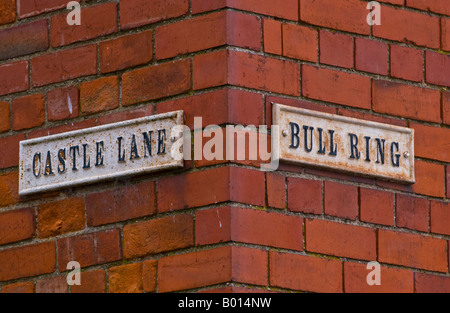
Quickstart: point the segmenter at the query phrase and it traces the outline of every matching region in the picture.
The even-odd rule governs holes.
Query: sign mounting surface
[[[279,141],[280,145],[279,156],[280,160],[285,162],[310,165],[320,167],[367,176],[377,177],[382,179],[406,183],[415,183],[414,166],[414,130],[412,129],[325,113],[287,106],[273,103],[273,124],[279,126],[280,130]]]
[[[115,178],[168,169],[183,167],[182,153],[177,154],[176,159],[171,151],[173,144],[172,131],[176,130],[176,126],[184,124],[183,110],[167,113],[65,133],[23,141],[20,142],[19,180],[19,195],[25,195],[107,180]]]

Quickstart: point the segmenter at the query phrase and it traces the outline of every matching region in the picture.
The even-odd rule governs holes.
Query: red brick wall
[[[0,292],[102,292],[243,291],[374,292],[450,292],[450,90],[450,14],[448,0],[381,0],[381,25],[369,26],[366,21],[368,0],[158,0],[82,1],[81,26],[67,26],[66,0],[3,0],[0,5]],[[19,141],[180,109],[185,111],[185,123],[193,129],[193,117],[202,116],[204,125],[216,124],[271,125],[271,101],[309,109],[413,128],[415,132],[416,184],[405,185],[311,168],[281,164],[277,172],[259,172],[259,162],[245,161],[232,162],[200,160],[186,161],[183,170],[147,175],[27,197],[18,197]],[[66,286],[66,263],[77,260],[82,266],[82,286]],[[366,284],[368,261],[381,263],[381,286],[371,287]]]

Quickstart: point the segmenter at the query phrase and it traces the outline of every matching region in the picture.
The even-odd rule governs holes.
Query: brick
[[[148,67],[128,72],[122,75],[122,105],[128,105],[170,96],[185,92],[189,90],[191,85],[190,70],[190,60],[181,60]]]
[[[25,139],[25,134],[13,135],[15,136],[4,137],[0,138],[0,146],[4,151],[8,151],[0,160],[0,168],[15,167],[19,165],[19,142]]]
[[[399,5],[404,5],[405,0],[380,0],[377,2],[387,3]]]
[[[356,69],[377,74],[384,75],[388,75],[388,47],[386,43],[371,40],[357,37],[355,40],[355,65]]]
[[[8,94],[26,90],[29,88],[29,70],[28,61],[19,61],[17,62],[1,65],[0,66],[0,95]]]
[[[401,265],[408,267],[424,269],[441,272],[447,272],[447,241],[431,237],[413,234],[403,233],[378,229],[378,262]]]
[[[261,21],[259,18],[237,12],[223,11],[172,24],[156,28],[155,34],[156,58],[161,59],[170,58],[179,55],[211,48],[227,44],[256,50],[260,50],[261,44]]]
[[[191,3],[191,8],[192,14],[194,14],[206,12],[220,9],[225,8],[229,5],[227,0],[213,0],[209,1],[197,0],[192,0]]]
[[[79,111],[79,89],[75,86],[53,89],[47,93],[47,119],[50,121],[54,121],[74,118],[78,117]]]
[[[394,195],[393,193],[377,190],[364,188],[360,187],[360,219],[366,222],[385,225],[390,226],[394,226]]]
[[[227,5],[234,8],[257,13],[265,15],[268,15],[290,20],[297,21],[298,19],[298,2],[294,0],[248,0],[246,1],[234,0],[227,1]]]
[[[68,80],[84,76],[92,75],[97,73],[97,50],[96,45],[89,45],[87,46],[79,47],[53,53],[36,57],[32,59],[33,81],[33,86],[36,87],[43,86],[49,84]]]
[[[153,34],[152,29],[141,33],[124,36],[112,40],[100,42],[99,46],[100,68],[102,73],[107,73],[147,63],[153,59]]]
[[[157,262],[158,261],[151,260],[143,262],[142,267],[142,272],[143,290],[146,292],[153,292],[156,290],[157,268]]]
[[[381,285],[375,285],[371,286],[367,284],[367,277],[373,268],[368,269],[366,264],[348,262],[344,262],[344,287],[346,293],[414,293],[414,273],[408,270],[392,268],[381,266],[380,269]]]
[[[335,293],[342,292],[342,265],[340,261],[334,259],[330,259],[293,254],[274,252],[270,252],[269,257],[270,285],[290,289],[303,291],[327,293]]]
[[[446,197],[449,198],[450,198],[450,166],[446,166],[446,173],[445,175],[446,179],[445,177],[446,183]]]
[[[260,285],[266,285],[268,280],[268,272],[267,268],[268,260],[268,256],[266,251],[258,249],[253,249],[245,247],[232,247],[232,281],[236,282],[240,282],[249,284]]]
[[[155,112],[154,108],[152,104],[143,107],[121,112],[116,112],[109,114],[96,117],[96,125],[102,125],[114,123],[148,116],[153,115]]]
[[[263,171],[246,169],[242,168],[232,167],[230,169],[230,200],[237,202],[261,206],[265,206],[265,179]]]
[[[148,182],[139,184],[110,191],[106,191],[97,193],[93,193],[86,196],[86,208],[87,222],[89,226],[98,226],[127,220],[147,216],[156,213],[156,201],[155,197],[156,191],[154,182]]]
[[[364,34],[368,35],[370,32],[370,26],[367,24],[366,19],[368,12],[366,8],[367,3],[355,0],[343,0],[338,3],[332,0],[302,0],[300,3],[300,20],[312,24],[354,33]]]
[[[227,44],[232,46],[236,46],[253,50],[260,51],[261,49],[261,18],[242,13],[233,11],[226,11],[226,28]],[[261,5],[261,1],[259,1],[257,6]]]
[[[447,276],[441,276],[419,273],[416,272],[414,275],[415,285],[415,293],[450,293],[450,278]]]
[[[196,245],[204,245],[231,241],[231,213],[234,208],[226,207],[221,207],[210,209],[197,211],[195,217],[195,237]]]
[[[29,0],[17,0],[18,4],[18,12],[19,18],[23,18],[28,17],[55,10],[63,8],[67,6],[67,0],[43,0],[39,1]]]
[[[371,105],[371,99],[370,78],[354,74],[345,73],[328,69],[314,67],[307,65],[302,65],[302,93],[304,97],[360,108],[369,109]]]
[[[283,55],[292,58],[313,62],[317,62],[317,31],[314,30],[307,27],[289,24],[282,24],[283,42]]]
[[[158,212],[166,212],[210,204],[223,202],[229,200],[229,186],[230,182],[229,175],[229,170],[226,168],[218,168],[196,172],[163,178],[158,181]],[[178,186],[183,186],[182,190]],[[203,192],[208,189],[207,193]]]
[[[448,162],[450,162],[450,153],[449,149],[442,148],[450,145],[450,129],[446,128],[435,127],[423,125],[415,123],[411,123],[409,126],[415,130],[415,155],[421,157]]]
[[[83,229],[85,228],[85,221],[84,198],[72,198],[40,205],[37,210],[38,226],[38,230],[39,238],[53,237],[58,235]]]
[[[168,292],[184,290],[227,282],[231,280],[232,272],[231,257],[231,247],[222,247],[218,248],[164,257],[158,260],[158,292]]]
[[[303,236],[302,232],[303,226],[303,219],[295,216],[289,216],[279,213],[265,212],[256,210],[233,208],[231,210],[231,239],[238,242],[251,243],[255,244],[299,251],[303,251]]]
[[[155,0],[122,0],[120,3],[120,23],[122,29],[127,29],[137,27],[148,24],[155,23],[162,20],[177,17],[188,13],[189,7],[189,0],[170,0],[162,2]]]
[[[376,239],[375,230],[370,228],[321,220],[315,220],[307,219],[305,224],[306,230],[306,250],[312,252],[321,253],[331,255],[351,258],[353,259],[372,260],[376,260]]]
[[[45,129],[46,128],[33,131],[28,133],[28,139],[37,138],[67,132],[77,130],[94,127],[95,125],[95,119],[93,118],[91,119],[87,119],[80,122],[73,122]]]
[[[439,91],[393,82],[378,80],[373,80],[373,110],[379,113],[385,113],[420,120],[434,122],[440,122],[440,95]]]
[[[67,13],[65,13],[53,16],[51,20],[51,41],[52,47],[57,47],[71,44],[77,42],[84,41],[110,34],[118,31],[117,20],[117,12],[116,3],[107,3],[81,9],[82,20],[81,25],[74,26],[67,23]]]
[[[229,84],[279,93],[296,96],[300,96],[300,86],[299,67],[296,63],[288,61],[273,59],[238,51],[230,51],[229,72]]]
[[[443,18],[445,17],[441,18],[441,46],[442,50],[449,51],[450,51],[450,18]]]
[[[429,203],[427,199],[399,194],[396,195],[396,227],[402,227],[421,231],[428,232],[429,218]]]
[[[177,56],[183,54],[207,49],[223,45],[227,43],[226,24],[227,12],[218,12],[203,16],[159,27],[155,31],[155,41],[156,57],[158,60]]]
[[[320,63],[332,65],[349,68],[352,68],[354,63],[353,58],[354,58],[353,45],[353,38],[348,35],[325,30],[319,30],[320,52]]]
[[[103,270],[94,270],[92,271],[81,272],[80,275],[81,285],[75,285],[71,286],[71,293],[104,293],[106,285],[106,272]]]
[[[143,293],[142,274],[142,263],[135,263],[113,267],[108,270],[108,283],[109,287],[108,291],[111,293]]]
[[[287,182],[288,208],[290,211],[306,213],[313,214],[323,214],[322,186],[322,181],[288,177]]]
[[[7,102],[0,101],[0,133],[4,132],[9,131],[11,127],[10,122],[10,104]]]
[[[228,50],[222,50],[216,52],[208,53],[194,56],[192,64],[193,68],[192,81],[193,79],[193,89],[198,90],[218,86],[225,85],[228,83],[229,61],[229,54]]]
[[[93,81],[85,82],[81,83],[80,88],[80,107],[82,112],[86,114],[91,114],[103,111],[111,110],[119,106],[119,80],[117,76],[111,76],[109,77],[103,77]]]
[[[67,281],[65,276],[56,276],[54,277],[50,277],[37,280],[36,285],[36,293],[40,294],[47,293],[55,294],[62,293],[67,293],[68,287]]]
[[[12,101],[12,126],[13,130],[20,130],[27,129],[35,127],[40,126],[44,123],[45,119],[45,102],[43,94],[35,94],[18,98]]]
[[[355,186],[345,185],[338,183],[326,181],[324,187],[324,210],[325,214],[330,215],[351,219],[355,220],[358,215],[358,188]]]
[[[442,92],[442,104],[443,116],[443,120],[444,124],[450,125],[450,92]]]
[[[4,0],[0,5],[0,25],[10,23],[15,21],[16,17],[16,1],[14,0]]]
[[[127,258],[133,258],[151,254],[156,254],[162,252],[175,250],[188,247],[194,245],[194,228],[192,215],[177,215],[175,216],[162,218],[134,224],[126,225],[123,232],[124,250],[124,256]]]
[[[234,0],[214,0],[206,2],[202,0],[192,0],[192,13],[194,14],[228,7],[260,14],[278,17],[284,19],[296,21],[298,20],[298,2],[295,0],[248,0],[244,1]]]
[[[281,22],[275,20],[269,19],[263,19],[263,31],[264,51],[268,53],[276,54],[281,55],[282,53],[282,26]]]
[[[431,201],[430,213],[431,225],[431,232],[441,234],[450,235],[450,207],[449,203],[435,201]]]
[[[336,114],[336,110],[335,108],[313,102],[303,101],[305,100],[290,99],[282,97],[271,96],[267,96],[265,106],[265,122],[268,126],[272,125],[272,103],[282,103],[286,105],[316,111],[328,113],[332,114]],[[296,165],[295,168],[299,169],[298,165]],[[279,165],[282,166],[284,165]]]
[[[406,0],[406,5],[409,7],[441,14],[450,15],[450,9],[447,2],[444,0]]]
[[[274,173],[269,172],[266,174],[267,192],[267,198],[268,206],[277,208],[284,209],[286,205],[286,177],[282,175]]]
[[[390,56],[390,64],[391,76],[402,79],[420,82],[422,82],[423,78],[423,55],[422,51],[417,49],[395,45],[391,45]]]
[[[401,42],[410,43],[419,46],[424,46],[439,49],[440,43],[439,18],[416,12],[386,6],[382,6],[382,24],[373,27],[373,34],[374,36]]]
[[[262,102],[262,96],[259,94],[241,90],[231,89],[221,89],[216,91],[164,102],[157,105],[158,112],[169,112],[175,110],[184,110],[185,114],[185,125],[194,130],[194,117],[201,116],[203,125],[219,125],[229,123],[240,125],[263,125]]]
[[[8,172],[10,173],[0,174],[0,207],[4,207],[13,204],[17,203],[19,201],[18,190],[18,172]]]
[[[442,54],[430,51],[425,51],[426,59],[426,80],[428,83],[450,87],[450,78],[448,74],[450,71],[450,55]]]
[[[19,278],[35,276],[54,272],[56,265],[56,250],[54,241],[44,243],[22,246],[0,251],[0,263],[2,266],[0,269],[0,281],[6,281]]]
[[[21,293],[19,294],[28,293],[34,293],[35,291],[34,282],[24,282],[20,283],[16,283],[7,285],[3,285],[2,289],[2,293],[16,293],[14,294]]]
[[[0,60],[12,58],[46,50],[49,46],[48,39],[48,23],[46,19],[6,29],[0,31],[0,42],[2,42],[0,49]]]
[[[350,109],[341,108],[337,108],[337,114],[349,117],[351,117],[364,120],[393,125],[396,126],[407,127],[406,119],[402,119],[389,117],[378,115],[374,115],[371,113],[369,113],[357,111]]]
[[[427,162],[419,160],[415,160],[415,172],[416,182],[413,186],[413,192],[419,194],[426,195],[443,198],[445,194],[445,170],[443,165]]]
[[[30,208],[25,208],[27,209],[22,209],[4,212],[0,214],[0,245],[19,241],[31,238],[35,235],[35,219],[34,210]]]
[[[93,265],[102,264],[119,260],[122,258],[120,232],[117,228],[109,230],[66,238],[58,239],[57,243],[58,247],[58,256],[59,272],[67,271],[66,266],[71,261],[76,261],[80,263],[81,267],[87,267]]]

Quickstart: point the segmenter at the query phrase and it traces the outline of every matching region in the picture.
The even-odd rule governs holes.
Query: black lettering
[[[166,130],[164,129],[160,130],[158,130],[158,154],[164,154],[165,152],[165,150]]]
[[[130,160],[136,159],[140,159],[140,155],[139,157],[137,148],[135,135],[133,133],[132,138],[131,145],[130,156]]]
[[[305,151],[310,152],[312,151],[313,147],[313,133],[314,127],[303,126],[304,132],[305,130],[304,137],[304,145]],[[308,145],[308,128],[310,131],[310,140],[311,144],[309,148]]]
[[[366,145],[366,156],[365,160],[366,162],[370,162],[371,161],[370,158],[370,141],[371,137],[365,136],[364,139],[365,137]]]
[[[318,153],[321,154],[325,154],[326,152],[326,148],[323,142],[323,130],[322,128],[318,128],[319,136],[319,148]]]
[[[337,154],[337,144],[334,144],[334,135],[335,131],[333,130],[329,130],[330,136],[330,151],[329,155],[332,156],[336,156]]]
[[[73,146],[71,147],[70,148],[70,152],[72,155],[72,163],[73,161],[72,169],[73,171],[77,171],[78,170],[76,164],[76,157],[77,153],[79,156],[79,146]]]
[[[358,139],[357,135],[350,133],[349,134],[350,138],[350,142],[351,154],[350,159],[355,159],[355,158],[359,160],[360,158],[360,154],[361,154],[358,150]]]
[[[51,159],[51,155],[49,150],[47,154],[45,169],[44,172],[44,176],[52,175],[54,174],[52,168]]]
[[[36,178],[38,178],[40,175],[41,165],[40,167],[41,159],[41,153],[36,153],[33,158],[33,173]],[[39,165],[38,166],[39,171],[36,173],[37,166],[35,165]],[[35,163],[37,163],[36,161],[38,160],[38,164]]]
[[[83,144],[83,169],[87,169],[90,168],[90,156],[88,160],[87,159],[87,148],[88,144]]]
[[[391,145],[391,160],[393,167],[398,167],[400,166],[399,162],[400,158],[400,154],[394,154],[394,147],[396,148],[396,152],[400,151],[399,150],[399,146],[398,142],[392,142]]]
[[[379,164],[380,162],[380,157],[381,159],[381,164],[384,165],[385,163],[385,139],[382,139],[376,138],[377,146],[377,159],[376,163]]]
[[[143,133],[144,139],[144,156],[146,159],[149,155],[150,157],[152,156],[152,152],[151,147],[152,137],[153,131],[149,131],[151,132],[145,132]],[[147,152],[148,150],[148,154],[147,156]]]
[[[297,149],[299,146],[300,141],[299,138],[300,127],[299,126],[297,123],[290,122],[291,130],[291,143],[290,148]]]
[[[102,154],[104,147],[104,142],[102,141],[98,142],[96,142],[96,162],[95,167],[104,165],[104,159]]]
[[[119,137],[117,138],[118,142],[118,162],[125,162],[125,152],[124,150],[122,154],[122,139],[124,138],[120,137]]]
[[[65,149],[60,149],[58,152],[58,158],[59,162],[58,169],[58,173],[61,174],[65,172],[66,170],[65,160],[66,158],[66,149],[64,148]]]

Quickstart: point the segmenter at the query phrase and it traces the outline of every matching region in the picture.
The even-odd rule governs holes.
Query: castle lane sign
[[[171,153],[174,140],[172,130],[183,123],[183,110],[168,113],[75,131],[20,142],[19,181],[19,195],[25,195],[107,180],[115,178],[157,171],[182,167],[183,163],[182,153],[178,154]]]
[[[303,164],[341,171],[366,176],[376,177],[386,180],[408,183],[415,183],[414,164],[414,130],[407,128],[389,125],[297,108],[273,103],[273,124],[279,126],[279,140],[280,144],[279,153],[280,161],[297,164]]]

